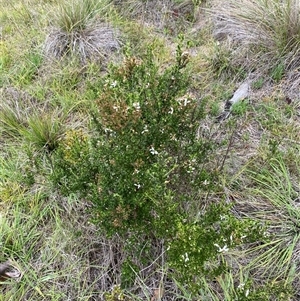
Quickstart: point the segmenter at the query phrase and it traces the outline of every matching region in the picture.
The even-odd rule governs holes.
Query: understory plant
[[[167,68],[163,69],[157,65],[151,47],[144,58],[138,58],[127,54],[124,63],[120,66],[112,66],[107,76],[90,87],[97,96],[91,105],[92,128],[89,133],[75,130],[66,134],[54,156],[53,181],[66,193],[77,193],[93,202],[93,220],[109,237],[117,234],[126,238],[138,235],[147,240],[162,239],[167,246],[168,265],[175,271],[174,275],[188,284],[190,289],[197,290],[193,283],[195,275],[212,277],[225,271],[225,267],[219,255],[242,242],[256,240],[261,230],[260,226],[248,220],[239,220],[230,213],[230,206],[218,201],[213,204],[208,204],[201,198],[201,192],[209,192],[217,187],[218,178],[216,173],[208,169],[206,162],[215,145],[212,141],[196,134],[198,130],[200,121],[205,115],[205,103],[199,101],[188,92],[189,76],[185,69],[188,62],[188,55],[178,46],[174,63]]]

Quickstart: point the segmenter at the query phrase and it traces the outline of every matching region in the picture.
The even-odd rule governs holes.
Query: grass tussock
[[[300,59],[299,47],[300,37],[300,21],[299,14],[300,10],[299,1],[295,0],[275,1],[268,1],[260,0],[256,1],[244,0],[220,2],[219,0],[217,7],[213,7],[212,11],[214,18],[214,34],[219,40],[228,37],[234,41],[239,49],[236,53],[237,60],[242,49],[246,48],[251,55],[244,59],[248,65],[252,70],[259,69],[262,73],[264,69],[271,70],[283,63],[284,69],[292,71],[299,67]]]
[[[139,21],[146,26],[151,27],[156,31],[170,37],[175,37],[179,34],[186,31],[190,28],[197,18],[197,15],[201,2],[189,0],[180,1],[168,0],[161,1],[157,0],[146,1],[138,0],[137,1],[131,0],[120,1],[118,0],[113,1],[121,15],[127,18],[132,18]]]
[[[119,33],[112,27],[104,22],[106,10],[108,5],[107,1],[96,1],[92,0],[86,1],[83,4],[79,1],[73,0],[69,2],[59,2],[57,11],[54,20],[53,28],[51,30],[44,43],[44,51],[46,56],[57,58],[60,58],[66,55],[73,55],[78,56],[82,63],[86,63],[89,60],[105,61],[103,60],[114,52],[120,49],[121,44],[119,38]]]

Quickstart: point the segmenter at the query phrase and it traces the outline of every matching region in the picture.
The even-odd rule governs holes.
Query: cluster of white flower
[[[115,88],[117,86],[118,82],[116,80],[111,82],[111,80],[107,79],[105,81],[105,86],[109,86],[108,85],[113,88]]]
[[[184,262],[188,262],[189,260],[188,254],[186,253],[180,256],[183,258]]]
[[[133,174],[138,174],[140,171],[139,170],[135,168]]]
[[[145,125],[144,126],[142,133],[143,134],[149,132],[148,127],[149,126]]]
[[[222,249],[218,244],[214,244],[214,247],[215,245],[218,249],[218,252],[221,253],[225,253],[229,251],[229,249],[226,244]]]
[[[115,88],[117,85],[117,81],[114,81],[109,85],[113,88]]]
[[[149,152],[153,155],[158,155],[158,152],[155,150],[153,146],[152,146],[149,151],[151,151]]]
[[[139,189],[143,186],[142,185],[138,183],[134,183],[134,186],[138,189]]]
[[[194,172],[196,168],[195,167],[196,160],[194,159],[193,159],[189,161],[189,164],[187,169],[187,173],[192,173]]]
[[[210,183],[206,178],[203,182],[203,185],[206,186],[210,184]]]
[[[241,290],[242,291],[244,291],[245,283],[240,283],[237,288]],[[245,292],[245,297],[249,297],[248,296],[250,292],[250,291],[248,288]]]
[[[220,215],[220,220],[223,221],[221,220],[226,220],[227,218],[227,216],[225,215]]]
[[[139,102],[135,102],[131,105],[138,111],[140,110],[140,103]]]
[[[177,101],[180,107],[185,107],[191,102],[190,98],[186,97],[182,98],[177,99]]]
[[[108,128],[104,128],[104,132],[107,134],[108,133],[113,133],[114,131]]]

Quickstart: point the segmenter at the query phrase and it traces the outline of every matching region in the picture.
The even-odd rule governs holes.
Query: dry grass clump
[[[259,0],[255,1],[249,0],[232,0],[228,1],[218,1],[211,11],[214,17],[215,28],[214,33],[218,39],[223,39],[227,37],[234,41],[241,52],[246,48],[250,57],[242,56],[253,71],[259,69],[263,73],[263,69],[271,71],[281,63],[286,71],[293,70],[299,66],[300,62],[300,53],[299,49],[300,39],[300,4],[298,0],[277,0],[271,1]],[[239,58],[237,51],[235,60]]]
[[[0,94],[3,99],[0,103],[0,127],[2,130],[3,136],[8,137],[18,137],[21,130],[28,126],[28,120],[30,116],[35,112],[39,111],[39,112],[47,110],[47,104],[42,104],[32,97],[29,94],[14,87],[5,87],[7,88],[1,89]]]
[[[67,117],[69,112],[64,112],[64,109],[59,109],[51,105],[49,101],[40,102],[36,99],[25,92],[12,87],[4,89],[2,92],[5,96],[4,100],[0,103],[0,129],[3,137],[0,138],[0,142],[3,141],[10,139],[10,141],[20,141],[24,140],[31,145],[43,150],[52,151],[57,147],[59,139],[63,134],[65,130]],[[75,120],[74,119],[69,117],[69,119]]]
[[[100,14],[104,15],[107,5],[107,1],[97,1],[91,0],[83,2],[75,0],[59,3],[57,11],[54,20],[54,25],[46,39],[44,46],[44,51],[47,57],[61,58],[66,55],[70,55],[74,54],[79,57],[81,62],[85,63],[89,60],[98,60],[102,61],[108,56],[120,48],[119,34],[116,30],[98,18]]]
[[[126,0],[122,1],[118,0],[114,0],[113,2],[119,10],[121,15],[126,17],[135,19],[146,25],[154,28],[159,31],[163,31],[165,34],[176,35],[190,27],[196,17],[197,9],[196,1],[188,0],[179,1],[169,0],[150,0],[146,1],[138,0]]]
[[[247,180],[243,181],[246,188],[243,195],[239,194],[235,194],[236,205],[236,209],[239,214],[250,217],[266,225],[265,237],[258,243],[250,245],[244,251],[244,256],[235,259],[255,280],[257,284],[264,284],[270,282],[276,283],[285,282],[285,287],[292,286],[295,291],[299,291],[299,283],[300,270],[296,263],[298,259],[300,250],[299,213],[299,173],[292,172],[282,156],[278,155],[279,156],[267,159],[261,166],[260,160],[253,161],[254,166],[249,166],[246,170]]]

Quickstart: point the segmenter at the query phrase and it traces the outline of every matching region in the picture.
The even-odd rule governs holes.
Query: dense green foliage
[[[184,69],[188,61],[187,57],[178,46],[176,60],[172,66],[162,70],[155,64],[151,48],[144,59],[127,56],[122,66],[112,66],[108,75],[93,87],[97,96],[91,109],[92,127],[89,134],[78,131],[69,132],[61,144],[55,158],[54,181],[67,193],[77,193],[93,202],[93,221],[109,235],[137,233],[146,235],[146,239],[160,238],[165,240],[168,246],[169,263],[183,283],[188,283],[191,288],[197,288],[198,284],[193,281],[195,275],[214,277],[225,271],[226,265],[219,255],[246,241],[256,241],[262,231],[261,226],[247,220],[239,220],[230,213],[230,207],[222,202],[218,204],[209,204],[205,211],[205,203],[199,196],[201,192],[216,188],[216,175],[206,169],[204,163],[214,146],[213,142],[197,135],[199,121],[203,118],[205,105],[187,94],[188,74]]]

